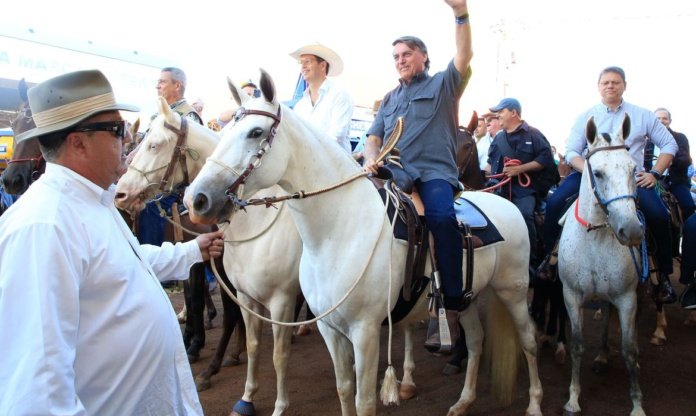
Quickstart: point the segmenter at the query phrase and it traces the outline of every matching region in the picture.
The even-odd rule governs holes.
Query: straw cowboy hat
[[[317,43],[304,46],[291,53],[290,56],[298,61],[301,55],[305,55],[306,54],[318,56],[329,63],[329,71],[328,76],[337,76],[341,74],[343,70],[343,61],[337,53],[331,49],[323,45]]]
[[[103,73],[97,70],[87,70],[68,73],[49,79],[35,86],[28,90],[28,100],[36,127],[16,136],[17,142],[68,128],[94,115],[102,112],[120,110],[136,112],[140,110],[135,106],[116,103],[114,94],[111,85]]]

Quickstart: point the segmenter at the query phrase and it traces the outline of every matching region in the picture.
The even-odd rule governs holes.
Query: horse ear
[[[159,114],[162,115],[169,124],[175,125],[175,120],[174,113],[166,101],[163,97],[158,97]]]
[[[589,145],[595,144],[594,143],[597,136],[597,130],[593,117],[590,117],[590,118],[587,123],[586,128],[586,138]]]
[[[19,96],[23,102],[28,102],[28,97],[27,92],[28,88],[26,82],[24,78],[23,78],[19,81],[18,86]]]
[[[270,103],[275,103],[277,102],[276,98],[275,87],[274,83],[271,77],[265,70],[261,68],[260,70],[261,74],[260,83],[260,87],[262,94],[266,100]]]
[[[239,106],[243,106],[244,102],[245,102],[251,97],[245,92],[240,90],[232,81],[228,76],[227,78],[228,87],[235,101]]]
[[[473,135],[474,132],[478,125],[478,115],[476,111],[473,111],[472,116],[466,129],[469,134]]]
[[[621,136],[624,140],[625,141],[628,137],[630,133],[631,129],[631,122],[628,113],[625,113],[624,119],[621,127],[621,131],[619,132],[619,136]]]
[[[135,134],[139,131],[140,123],[140,118],[138,117],[135,122],[131,125],[131,130],[133,134],[133,137],[135,137]]]

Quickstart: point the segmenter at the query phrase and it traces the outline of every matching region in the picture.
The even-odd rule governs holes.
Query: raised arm
[[[468,9],[466,0],[444,0],[452,8],[455,18],[455,26],[456,54],[454,58],[454,64],[460,74],[465,75],[473,55],[471,36],[471,28],[469,22]]]

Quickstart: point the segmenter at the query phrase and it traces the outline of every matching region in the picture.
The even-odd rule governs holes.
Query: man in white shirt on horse
[[[343,70],[343,62],[338,54],[326,46],[319,44],[310,44],[302,47],[290,54],[300,64],[302,76],[308,85],[302,97],[295,105],[293,109],[299,114],[313,123],[336,139],[337,143],[348,153],[352,151],[349,139],[351,121],[353,110],[353,102],[349,94],[328,78],[340,75]]]

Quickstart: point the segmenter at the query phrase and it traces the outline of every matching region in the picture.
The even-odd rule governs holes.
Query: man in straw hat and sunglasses
[[[191,264],[222,255],[221,232],[205,234],[188,243],[158,247],[139,245],[114,206],[114,183],[125,170],[124,146],[130,139],[118,110],[137,111],[137,107],[117,103],[108,80],[97,69],[68,73],[48,80],[29,90],[28,97],[37,127],[17,136],[18,141],[38,138],[43,155],[47,161],[46,172],[0,219],[0,340],[13,340],[3,346],[3,358],[0,363],[0,414],[83,415],[177,415],[202,414],[179,328],[170,302],[159,281],[165,279],[186,279]]]
[[[459,232],[453,204],[453,197],[459,188],[455,149],[455,140],[457,129],[458,102],[471,76],[470,62],[472,57],[471,36],[467,0],[445,0],[454,13],[456,53],[445,70],[432,75],[428,73],[430,62],[427,48],[422,40],[413,36],[404,36],[394,40],[392,54],[400,85],[386,95],[370,129],[364,152],[366,170],[374,174],[383,162],[375,163],[384,138],[391,135],[398,117],[404,117],[404,131],[399,142],[403,169],[394,170],[402,180],[399,186],[416,188],[424,204],[426,224],[432,233],[441,276],[444,306],[451,343],[447,343],[446,333],[441,336],[438,330],[438,319],[434,318],[430,321],[425,347],[432,352],[448,352],[459,336],[458,313],[466,307],[468,297],[463,292],[462,264],[463,258],[463,242]]]
[[[343,61],[337,53],[328,47],[317,43],[304,46],[289,54],[299,63],[302,77],[307,83],[307,87],[302,97],[295,105],[293,109],[302,116],[336,139],[337,143],[348,153],[352,151],[349,139],[351,121],[353,110],[353,102],[348,93],[333,82],[327,78],[340,75],[343,70]]]

